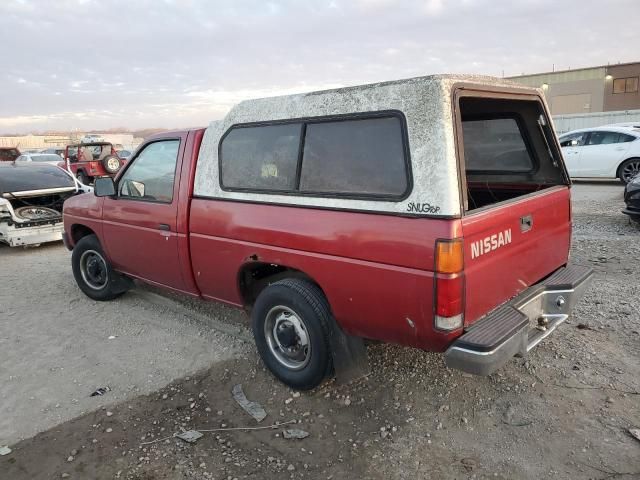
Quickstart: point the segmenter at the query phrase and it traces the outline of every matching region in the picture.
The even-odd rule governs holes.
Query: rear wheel
[[[90,180],[86,173],[84,171],[80,170],[79,170],[76,175],[77,180],[81,183],[85,185],[89,185]]]
[[[307,281],[296,279],[286,279],[274,283],[265,288],[258,297],[252,311],[252,326],[254,338],[261,357],[266,365],[276,377],[289,386],[297,389],[306,390],[316,387],[332,370],[332,360],[329,342],[331,312],[327,301],[318,287]]]
[[[79,287],[86,295],[94,300],[101,301],[113,300],[128,290],[129,284],[126,279],[112,269],[101,247],[100,243],[95,235],[88,235],[79,240],[73,249],[72,258],[72,266],[74,277]]]
[[[626,160],[620,165],[619,170],[619,177],[621,181],[625,184],[629,183],[635,176],[640,174],[640,158],[632,158],[627,160]]]

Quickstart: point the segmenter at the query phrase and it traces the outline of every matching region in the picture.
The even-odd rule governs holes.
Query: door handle
[[[167,224],[161,223],[163,224],[159,224],[158,229],[162,231],[170,231],[170,226]]]
[[[526,232],[532,229],[533,223],[533,219],[531,214],[527,215],[520,218],[520,222],[521,232]]]

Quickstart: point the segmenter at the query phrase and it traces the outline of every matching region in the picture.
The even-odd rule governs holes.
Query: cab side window
[[[128,168],[119,182],[119,197],[123,198],[165,203],[171,203],[173,199],[173,192],[177,159],[180,142],[179,140],[162,140],[147,145],[134,160],[132,165]]]

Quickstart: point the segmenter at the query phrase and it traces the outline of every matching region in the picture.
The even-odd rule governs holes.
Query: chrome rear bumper
[[[593,272],[586,267],[568,266],[558,270],[547,279],[531,287],[515,298],[491,312],[473,324],[464,334],[451,344],[445,353],[446,365],[476,375],[489,375],[509,361],[515,355],[524,355],[535,347],[569,317],[571,311],[589,285]]]

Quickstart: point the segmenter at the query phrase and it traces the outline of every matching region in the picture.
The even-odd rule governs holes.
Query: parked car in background
[[[0,162],[6,161],[11,162],[15,161],[21,154],[21,153],[17,148],[13,147],[0,147]]]
[[[62,209],[64,201],[70,197],[82,193],[91,192],[91,188],[78,183],[69,172],[56,166],[38,162],[1,162],[0,167],[0,242],[13,246],[37,245],[42,243],[61,240],[63,228]]]
[[[61,159],[60,155],[54,154],[50,154],[36,153],[26,154],[24,153],[16,159],[16,162],[26,162],[47,163],[52,165],[59,166]]]
[[[570,182],[541,92],[495,79],[458,76],[433,76],[305,94],[244,101],[207,129],[167,132],[147,138],[117,177],[96,179],[95,194],[68,199],[64,204],[65,243],[72,252],[72,270],[79,288],[93,300],[113,300],[132,286],[132,277],[207,300],[219,301],[251,311],[254,338],[263,361],[279,379],[297,389],[313,388],[335,369],[337,373],[360,363],[365,337],[443,353],[447,365],[474,374],[489,375],[517,354],[524,355],[564,322],[589,283],[591,269],[568,263],[571,238]]]
[[[628,182],[625,188],[624,199],[626,207],[622,212],[627,215],[636,222],[640,222],[640,174],[635,176],[632,180]]]
[[[117,153],[112,144],[107,142],[96,142],[92,143],[84,143],[69,145],[66,147],[64,155],[65,163],[65,167],[82,183],[88,185],[92,183],[95,178],[106,176],[113,176],[119,172],[122,166],[125,161],[118,157]]]
[[[117,150],[117,155],[122,159],[127,160],[131,157],[132,153],[132,151],[124,149],[120,149],[122,150]]]
[[[631,126],[607,126],[603,127],[575,130],[567,133],[559,137],[560,143],[568,172],[572,178],[602,178],[619,179],[626,184],[640,172],[640,130]]]
[[[47,154],[54,154],[58,155],[62,158],[64,154],[65,148],[61,147],[55,147],[53,148],[49,148],[41,150],[40,153]]]
[[[22,149],[21,152],[23,154],[27,154],[40,153],[40,149],[36,148],[30,148],[26,149]]]

